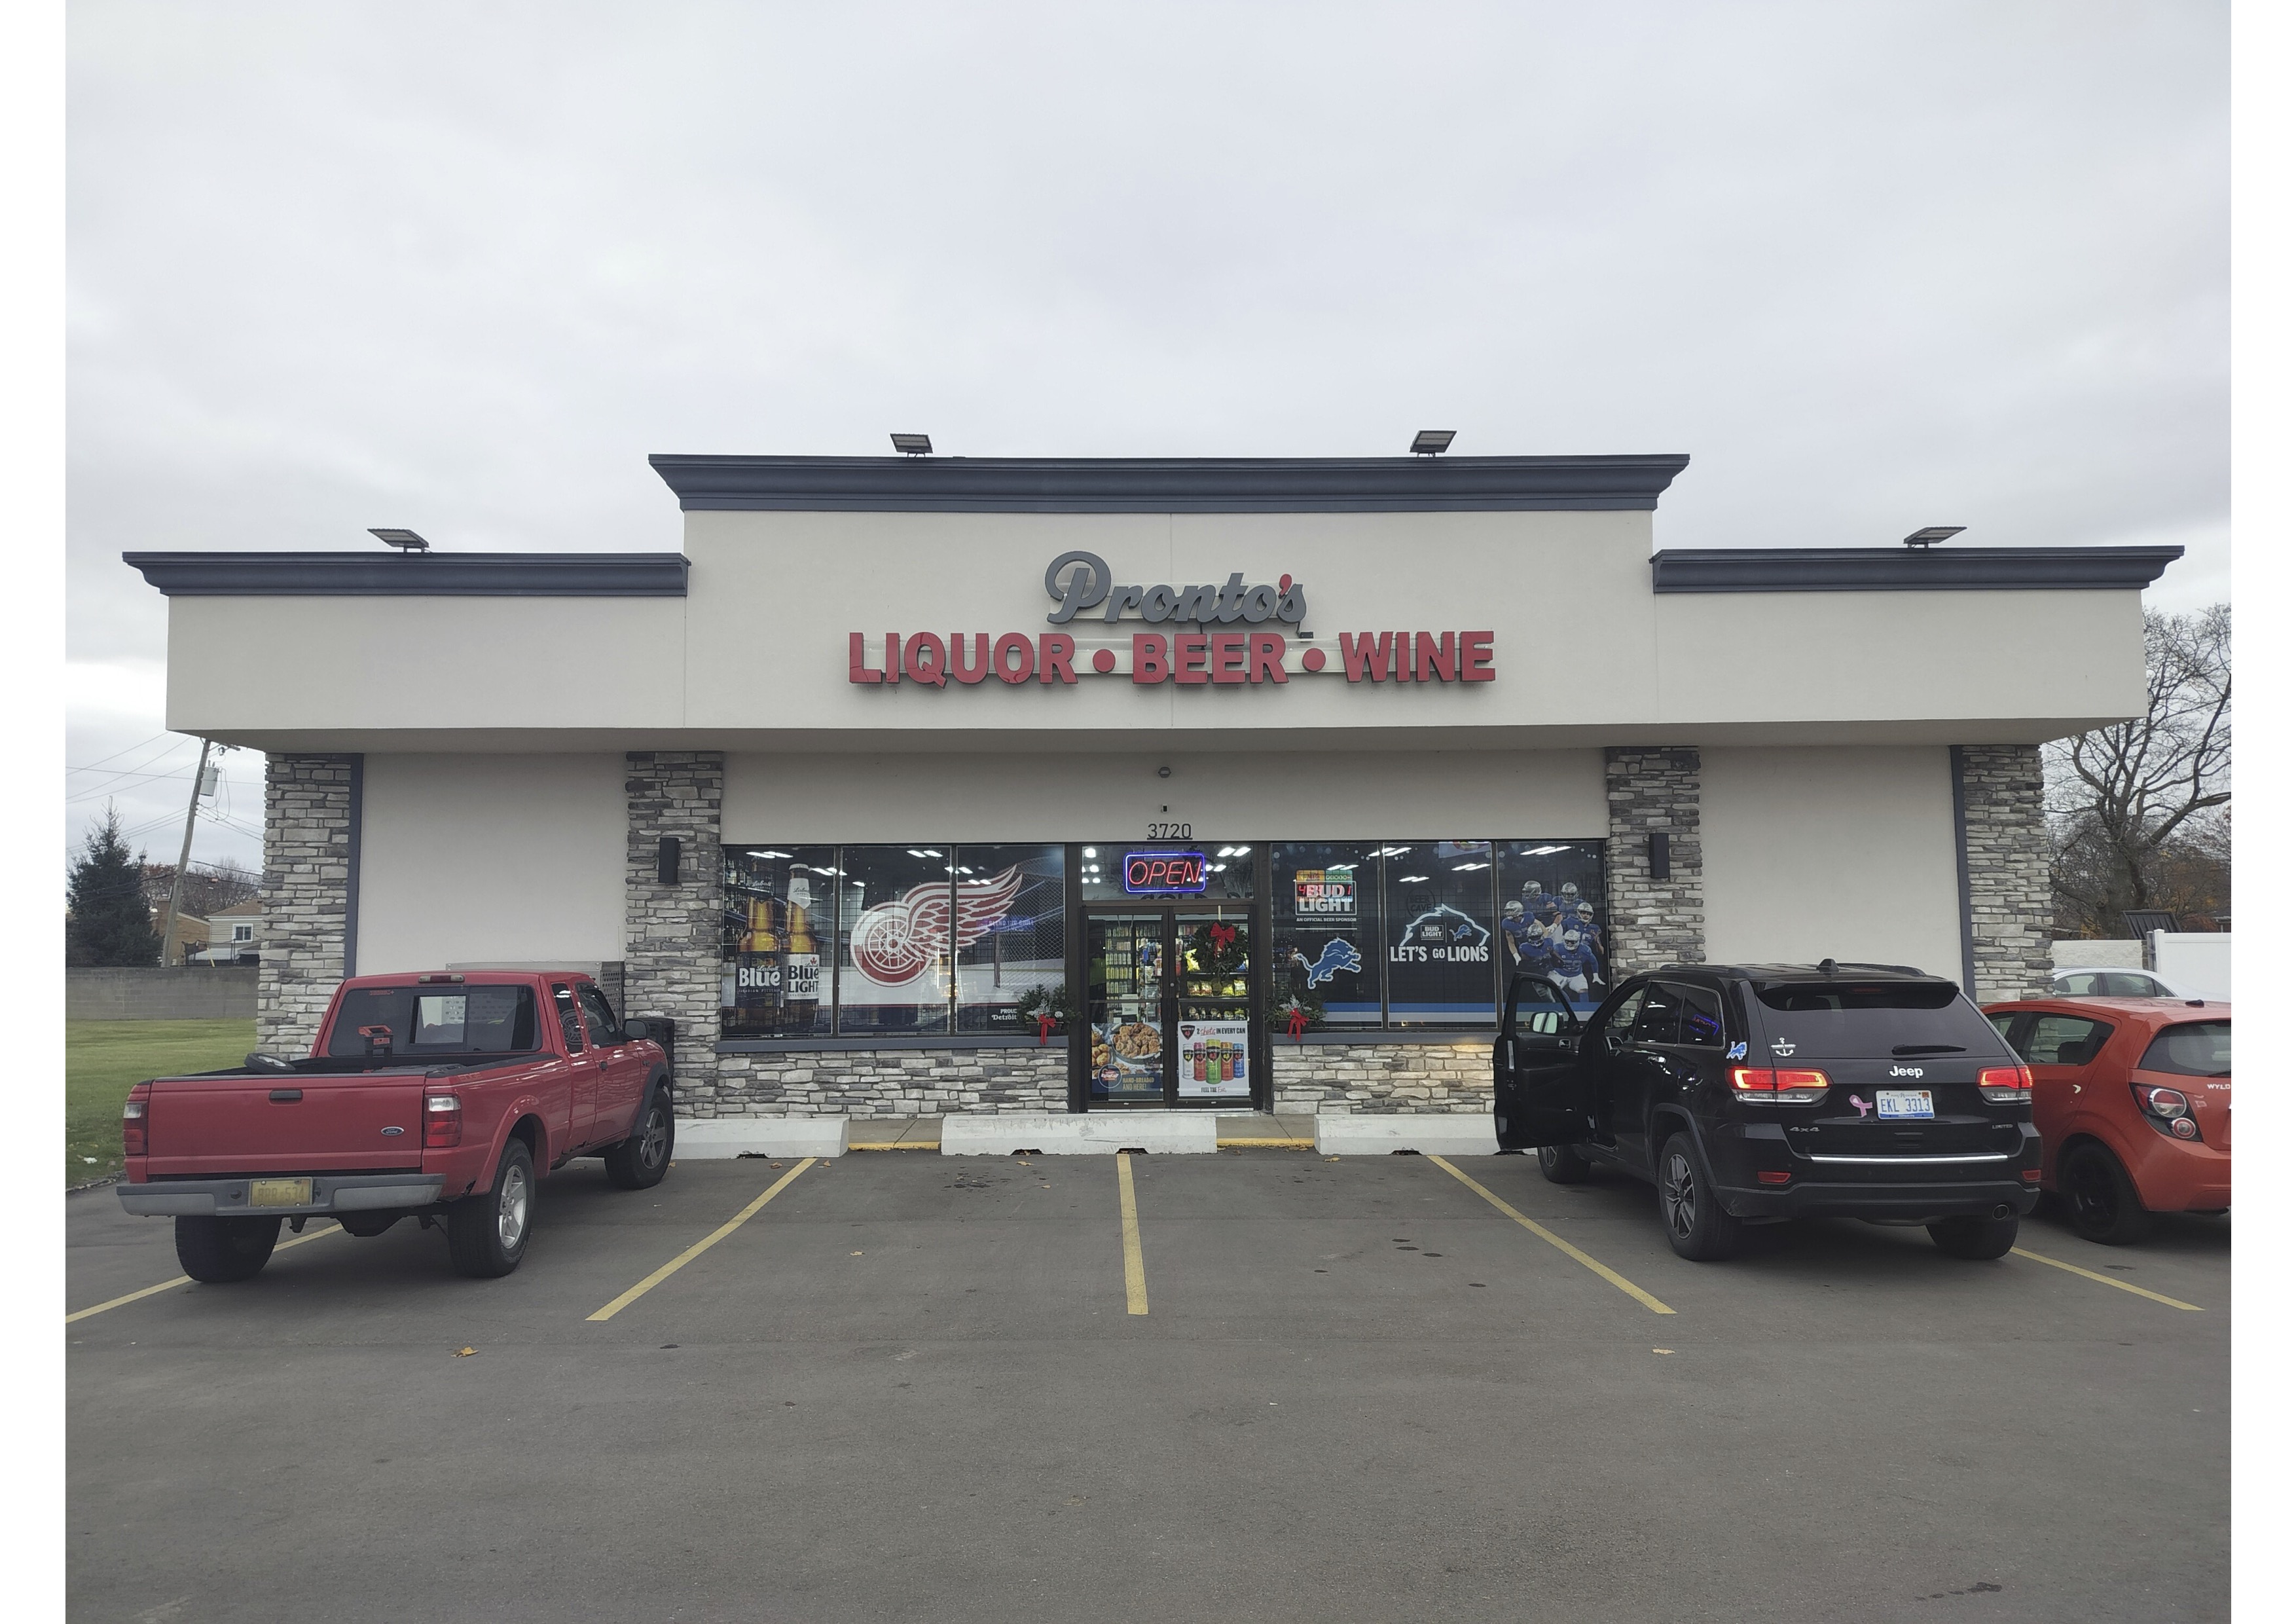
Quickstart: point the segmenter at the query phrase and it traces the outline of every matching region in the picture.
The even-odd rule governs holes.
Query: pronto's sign
[[[1117,584],[1107,562],[1090,553],[1069,552],[1055,559],[1046,570],[1044,587],[1055,604],[1046,619],[1054,625],[1093,626],[1078,617],[1096,609],[1098,625],[1111,627],[1128,616],[1174,629],[1142,632],[1080,652],[1077,635],[1069,631],[849,634],[849,683],[862,685],[978,685],[993,677],[1005,685],[1075,685],[1082,677],[1128,677],[1135,685],[1211,686],[1284,685],[1296,677],[1343,676],[1349,683],[1477,683],[1495,680],[1493,631],[1343,631],[1330,652],[1306,631],[1307,588],[1287,572],[1275,583],[1247,584],[1237,571],[1221,585]],[[1293,627],[1297,641],[1280,631],[1250,629],[1271,622]]]

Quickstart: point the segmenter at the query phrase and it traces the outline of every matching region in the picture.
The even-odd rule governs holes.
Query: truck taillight
[[[1823,1101],[1831,1084],[1828,1075],[1820,1069],[1740,1068],[1731,1069],[1730,1082],[1734,1095],[1752,1103],[1809,1103]]]
[[[2013,1067],[1988,1067],[1980,1070],[1977,1081],[1981,1098],[1988,1103],[1999,1104],[2030,1103],[2032,1078],[2030,1069],[2021,1062]]]
[[[123,1153],[127,1156],[144,1156],[147,1152],[147,1114],[151,1088],[147,1081],[135,1086],[124,1105],[122,1122]]]
[[[425,1095],[423,1144],[425,1149],[455,1147],[461,1144],[463,1120],[459,1097],[452,1095]]]

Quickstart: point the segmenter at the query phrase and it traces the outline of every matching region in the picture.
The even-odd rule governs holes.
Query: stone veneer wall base
[[[676,1082],[680,1114],[709,1115],[716,1072],[721,983],[723,753],[712,751],[633,751],[627,755],[626,944],[622,964],[624,1013],[670,1016],[676,1028]],[[659,844],[665,836],[680,841],[679,876],[667,886],[659,880]]]

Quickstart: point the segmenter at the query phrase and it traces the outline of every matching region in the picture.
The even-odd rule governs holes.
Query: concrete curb
[[[1497,1152],[1494,1116],[1488,1114],[1402,1116],[1327,1115],[1316,1118],[1316,1150],[1324,1155],[1375,1155],[1409,1150],[1423,1154],[1488,1155]]]
[[[1211,1115],[1168,1115],[1145,1112],[1128,1113],[956,1115],[944,1118],[939,1151],[945,1155],[1006,1155],[1024,1150],[1049,1155],[1107,1154],[1129,1148],[1153,1153],[1215,1153],[1218,1148],[1216,1119]]]
[[[836,1157],[846,1153],[849,1120],[841,1116],[819,1118],[734,1118],[678,1120],[676,1125],[674,1158],[693,1161],[733,1159],[745,1154],[781,1157]]]

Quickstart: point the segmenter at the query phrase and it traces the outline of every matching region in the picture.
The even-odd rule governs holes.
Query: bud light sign
[[[1207,870],[1205,855],[1200,852],[1128,852],[1123,862],[1124,889],[1130,894],[1201,893],[1207,890]]]

